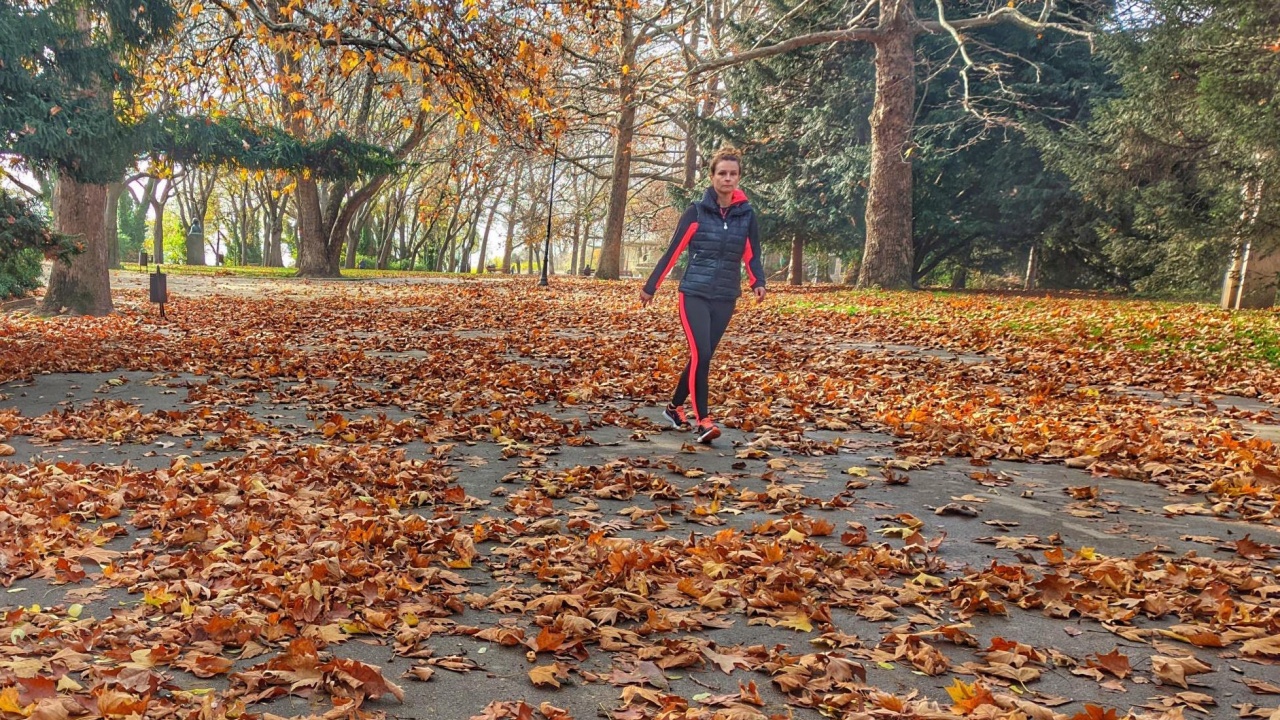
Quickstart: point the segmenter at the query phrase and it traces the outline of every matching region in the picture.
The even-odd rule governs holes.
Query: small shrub
[[[42,285],[41,278],[41,252],[27,248],[0,259],[0,301],[24,296]]]

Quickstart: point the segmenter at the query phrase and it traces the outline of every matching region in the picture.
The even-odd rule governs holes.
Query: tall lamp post
[[[539,286],[548,286],[548,270],[552,224],[555,185],[558,155],[558,141],[553,147],[553,155],[548,203],[548,213],[541,273]]]

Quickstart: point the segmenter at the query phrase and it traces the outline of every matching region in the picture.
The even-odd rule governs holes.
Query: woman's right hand
[[[641,289],[640,294],[640,301],[642,307],[646,307],[653,301],[654,295],[648,293]]]

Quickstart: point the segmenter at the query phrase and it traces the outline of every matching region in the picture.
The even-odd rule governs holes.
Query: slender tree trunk
[[[581,226],[581,219],[579,215],[575,214],[573,226],[572,244],[570,270],[570,274],[574,276],[579,275],[579,253]]]
[[[515,231],[518,223],[517,219],[523,175],[523,168],[516,167],[515,180],[512,190],[506,220],[506,234],[501,271],[505,274],[510,272],[514,246]]]
[[[798,286],[803,284],[804,274],[804,264],[803,260],[804,244],[803,236],[798,233],[793,236],[790,259],[789,285]]]
[[[344,263],[346,269],[355,269],[359,243],[364,229],[359,223],[351,229],[347,234],[348,236],[345,244],[346,248]]]
[[[264,252],[264,265],[268,267],[283,267],[282,239],[284,227],[284,217],[282,212],[269,217],[269,228],[268,237],[269,247]]]
[[[54,198],[55,229],[59,232],[77,237],[77,241],[84,246],[84,251],[71,259],[70,263],[54,262],[42,308],[43,312],[57,314],[65,309],[79,314],[99,316],[110,314],[113,310],[104,222],[108,193],[107,186],[80,183],[60,172],[56,182]]]
[[[501,202],[501,193],[498,193],[489,209],[483,233],[481,239],[477,268],[477,273],[483,273],[487,270],[486,261],[490,234],[498,206]]]
[[[1024,282],[1024,290],[1034,290],[1038,285],[1039,257],[1038,245],[1032,244],[1029,250],[1028,260]]]
[[[396,234],[396,229],[389,217],[387,223],[388,227],[384,228],[382,234],[382,240],[379,251],[376,264],[377,269],[384,270],[388,268],[394,239]]]
[[[167,191],[153,199],[152,206],[155,217],[152,229],[153,251],[153,261],[158,265],[165,263],[164,246],[164,211],[169,195]]]
[[[597,277],[610,280],[619,280],[624,224],[630,185],[630,173],[632,143],[635,131],[636,101],[635,73],[619,74],[619,112],[617,121],[607,217],[599,264],[596,273]],[[619,37],[620,55],[620,65],[636,68],[636,44],[630,5],[625,4],[624,16],[621,20]]]
[[[464,236],[458,241],[457,248],[456,259],[452,269],[456,272],[461,273],[470,273],[470,257],[476,236],[476,228],[474,223],[464,226],[466,228]]]
[[[142,197],[139,202],[139,212],[143,214],[145,223],[145,215],[148,208],[155,214],[155,222],[151,225],[152,235],[151,261],[157,264],[164,263],[163,250],[163,212],[165,201],[168,195],[168,189],[164,194],[164,199],[159,194],[159,180],[153,176],[148,179],[144,188]],[[146,249],[145,238],[140,249]]]
[[[1224,309],[1236,309],[1236,300],[1238,296],[1242,280],[1247,243],[1246,238],[1238,237],[1233,241],[1231,260],[1225,277],[1220,300],[1220,307]]]
[[[1258,309],[1272,307],[1277,296],[1277,284],[1280,280],[1280,248],[1274,244],[1260,243],[1256,235],[1257,220],[1262,207],[1265,180],[1250,178],[1242,187],[1243,207],[1231,264],[1224,283],[1221,306],[1226,309]]]
[[[249,248],[249,238],[253,230],[254,220],[253,215],[255,211],[251,206],[250,198],[251,194],[251,186],[246,182],[243,187],[240,199],[240,216],[238,246],[238,266],[249,266],[248,258]]]
[[[684,174],[682,187],[687,190],[693,190],[697,179],[697,136],[699,117],[698,87],[701,83],[700,79],[690,74],[688,81],[688,97],[685,109],[686,134],[684,152]],[[702,34],[701,25],[702,15],[700,11],[695,16],[691,25],[687,42],[690,50],[689,58],[698,56],[699,45]]]
[[[459,272],[470,274],[472,271],[471,256],[477,244],[481,239],[480,220],[484,211],[483,200],[478,199],[470,220],[468,232],[465,240],[463,252],[460,258]],[[483,267],[483,251],[478,261]],[[487,225],[485,232],[488,230]]]
[[[109,184],[107,195],[104,220],[104,233],[108,251],[107,262],[108,269],[116,269],[120,268],[119,245],[119,231],[118,208],[120,198],[125,191],[125,186],[123,182]]]
[[[911,0],[881,0],[880,38],[876,42],[876,71],[875,96],[870,123],[872,131],[870,180],[866,210],[866,247],[859,275],[859,287],[911,288],[913,263],[912,224],[912,163],[906,154],[911,138],[915,98],[914,71],[914,29]]]

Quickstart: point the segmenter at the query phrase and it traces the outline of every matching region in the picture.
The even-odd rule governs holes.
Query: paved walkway
[[[0,386],[0,417],[8,417],[7,509],[0,524],[13,523],[27,486],[64,479],[50,497],[84,533],[99,532],[100,549],[13,581],[2,603],[95,618],[111,635],[136,622],[137,648],[168,646],[187,660],[156,664],[168,693],[232,688],[257,711],[289,715],[330,712],[333,702],[311,685],[345,688],[336,669],[308,676],[270,637],[288,616],[328,654],[377,666],[404,691],[379,693],[365,706],[398,717],[470,719],[495,701],[550,703],[581,719],[612,711],[620,718],[651,717],[677,699],[734,717],[836,714],[875,710],[829,689],[856,680],[898,697],[953,703],[946,688],[981,678],[1001,696],[1072,715],[1089,703],[1116,708],[1206,708],[1205,717],[1236,716],[1235,704],[1275,707],[1274,697],[1250,689],[1280,686],[1273,660],[1176,641],[1201,614],[1188,607],[1169,613],[1122,595],[1102,558],[1162,588],[1168,562],[1229,561],[1240,538],[1280,546],[1275,526],[1176,511],[1203,498],[1176,497],[1158,485],[1104,478],[1061,465],[902,456],[895,437],[835,421],[803,431],[729,428],[713,447],[692,446],[689,435],[660,427],[657,405],[584,386],[579,400],[454,414],[482,403],[449,381],[409,402],[399,388],[464,371],[471,360],[492,352],[506,370],[485,369],[489,392],[501,399],[503,374],[559,373],[596,334],[589,326],[561,333],[558,355],[530,347],[530,328],[415,325],[421,312],[401,303],[385,334],[346,328],[349,347],[293,335],[286,350],[261,329],[245,329],[236,342],[259,343],[258,362],[305,357],[358,368],[348,377],[241,378],[229,369],[44,374]],[[220,295],[302,303],[335,292],[354,303],[363,290],[342,284],[170,276],[170,288],[180,300]],[[1228,588],[1201,583],[1192,597],[1253,604],[1275,620],[1276,577],[1257,569],[1273,586]],[[847,353],[915,355],[962,365],[985,362],[978,356],[867,342],[840,348]],[[1186,688],[1168,685],[1168,658],[1196,657],[1208,667]],[[424,562],[390,588],[380,579],[393,549],[398,562]],[[230,648],[231,673],[210,671],[213,641]],[[244,641],[233,641],[213,616],[244,624]],[[540,666],[562,687],[535,687],[528,673]],[[1104,600],[1091,618],[1076,610],[1091,592]],[[11,546],[0,550],[0,573],[20,562]],[[116,273],[115,288],[137,290],[142,279]],[[421,544],[409,555],[385,531]],[[7,651],[39,658],[41,651],[18,644]],[[261,605],[238,595],[252,585]],[[298,593],[314,580],[314,603]]]

